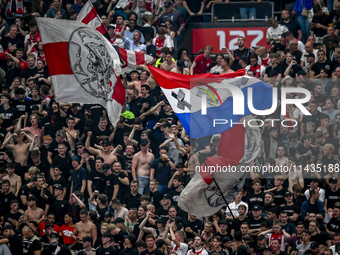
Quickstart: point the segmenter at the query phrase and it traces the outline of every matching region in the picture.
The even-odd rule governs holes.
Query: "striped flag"
[[[125,98],[125,90],[120,80],[114,72],[121,72],[119,56],[107,39],[100,33],[96,30],[84,24],[67,20],[59,20],[44,18],[37,18],[37,22],[41,36],[52,82],[57,103],[58,102],[93,104],[100,104],[107,109],[108,115],[111,123],[115,125],[118,121]]]
[[[81,10],[78,15],[77,20],[78,21],[82,23],[86,24],[93,28],[94,28],[100,32],[101,34],[105,34],[107,30],[105,26],[102,22],[100,18],[91,1],[87,1],[87,2]]]
[[[136,66],[145,64],[150,63],[153,59],[153,57],[146,54],[128,50],[118,47],[122,63],[121,73],[116,70],[116,74],[119,75],[124,73],[128,73],[136,69]],[[77,21],[81,22],[88,25],[93,28],[99,31],[100,33],[105,34],[107,30],[103,23],[101,23],[101,20],[91,2],[92,1],[88,1],[82,9],[78,16]],[[121,2],[119,0],[118,4]],[[122,3],[123,4],[124,0]]]
[[[149,55],[133,51],[129,50],[126,50],[122,48],[119,48],[119,54],[121,58],[122,64],[122,68],[121,66],[122,72],[123,73],[128,73],[136,69],[136,66],[141,65],[145,65],[143,64],[150,63],[153,59],[153,57]]]

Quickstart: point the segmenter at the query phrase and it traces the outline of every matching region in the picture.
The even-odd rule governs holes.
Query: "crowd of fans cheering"
[[[190,181],[194,167],[200,165],[206,157],[215,155],[219,141],[219,136],[193,140],[189,138],[160,88],[145,65],[123,76],[126,99],[120,118],[115,128],[109,123],[105,109],[99,105],[56,103],[48,67],[35,17],[75,20],[84,4],[83,0],[67,1],[34,1],[10,0],[1,4],[0,27],[1,52],[0,57],[1,104],[0,109],[0,254],[72,254],[186,255],[263,255],[336,255],[340,250],[340,160],[340,41],[339,36],[340,2],[335,3],[333,11],[332,1],[285,1],[279,22],[271,17],[266,37],[268,46],[245,48],[247,38],[237,37],[237,49],[232,51],[225,48],[211,59],[212,47],[208,45],[197,57],[191,59],[187,49],[177,49],[177,42],[185,32],[184,20],[190,16],[193,21],[207,20],[201,14],[211,11],[212,3],[220,1],[167,1],[136,0],[121,8],[115,8],[117,1],[98,1],[93,4],[107,29],[106,37],[115,46],[151,55],[153,59],[151,64],[164,70],[189,75],[211,72],[217,75],[245,69],[248,75],[262,79],[273,87],[298,87],[308,89],[313,96],[305,106],[312,114],[306,117],[293,105],[288,105],[286,115],[281,117],[278,111],[264,119],[266,124],[261,128],[263,142],[261,151],[252,165],[272,167],[277,166],[288,166],[295,171],[279,173],[269,172],[265,176],[251,171],[244,187],[229,205],[210,217],[200,218],[180,209],[177,203],[182,190]],[[289,129],[270,119],[295,120],[299,124]],[[304,98],[299,94],[290,94],[291,98]]]

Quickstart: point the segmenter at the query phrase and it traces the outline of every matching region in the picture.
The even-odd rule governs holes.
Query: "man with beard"
[[[121,163],[118,161],[117,161],[113,163],[112,168],[112,174],[114,174],[117,178],[119,182],[119,191],[117,197],[117,198],[121,200],[122,197],[130,191],[129,187],[130,181],[127,175],[123,169],[122,171]]]
[[[23,83],[31,77],[35,76],[37,74],[38,70],[36,66],[36,60],[35,55],[31,54],[30,53],[27,57],[27,60],[28,68],[25,69],[22,74],[23,79]]]
[[[21,238],[18,237],[14,230],[14,227],[11,225],[6,225],[4,229],[4,238],[0,240],[0,244],[9,244],[9,248],[12,254],[21,254],[23,250],[23,244]]]
[[[319,50],[317,53],[318,60],[312,67],[310,73],[310,77],[313,78],[319,78],[320,76],[320,72],[323,68],[327,70],[328,76],[330,76],[331,72],[331,63],[330,61],[326,59],[326,55],[324,50]]]
[[[37,73],[31,78],[38,80],[39,84],[46,84],[50,86],[51,86],[51,79],[48,70],[46,68],[46,64],[44,60],[41,59],[37,61]]]
[[[131,173],[132,165],[132,161],[134,153],[134,146],[132,145],[126,145],[125,152],[123,156],[118,155],[117,157],[119,162],[120,162],[122,167],[128,174],[129,180],[132,180],[132,171]]]
[[[257,78],[263,78],[265,73],[266,68],[263,66],[258,64],[258,59],[257,55],[254,54],[250,56],[250,65],[249,65],[245,68],[248,72],[248,70],[252,70],[254,71]],[[239,70],[237,69],[232,69],[235,70]]]
[[[109,200],[110,201],[111,201],[117,197],[119,190],[119,182],[118,177],[114,174],[112,174],[111,168],[109,164],[105,164],[102,166],[102,170],[105,176],[105,194],[108,196]]]
[[[302,32],[301,28],[299,24],[296,20],[292,20],[290,15],[289,10],[284,9],[281,13],[282,20],[278,23],[287,27],[289,31],[292,31],[294,37],[301,41],[302,37]]]
[[[233,70],[237,70],[241,69],[241,64],[240,66],[239,61],[242,56],[246,57],[246,58],[249,63],[250,57],[253,53],[254,52],[250,49],[245,47],[245,39],[243,36],[239,36],[237,40],[238,49],[234,50],[232,54],[235,59],[235,60],[231,68]]]

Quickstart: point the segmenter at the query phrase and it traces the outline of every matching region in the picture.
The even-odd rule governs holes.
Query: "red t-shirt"
[[[210,58],[206,59],[204,56],[204,54],[200,54],[202,55],[198,55],[194,60],[196,63],[196,65],[194,69],[194,74],[201,74],[206,73],[210,68],[211,70],[212,64],[212,59]]]
[[[75,241],[72,237],[74,228],[75,228],[75,226],[71,227],[67,225],[62,225],[60,228],[59,232],[63,235],[62,236],[64,243],[68,245],[73,243]]]
[[[39,231],[41,238],[44,234],[45,236],[45,222],[41,222],[43,223],[40,223],[38,227],[39,227]],[[59,231],[60,227],[58,225],[54,224],[53,232],[57,234],[57,233],[61,232]]]

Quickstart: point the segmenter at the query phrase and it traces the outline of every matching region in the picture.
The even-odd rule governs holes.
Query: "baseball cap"
[[[224,236],[222,240],[222,243],[225,243],[231,241],[231,238],[228,236]]]
[[[92,244],[92,238],[90,236],[86,236],[82,238],[81,241],[86,242],[91,242]]]
[[[166,26],[166,24],[165,23],[161,23],[160,26]]]
[[[255,205],[252,207],[252,211],[257,211],[261,210],[261,207],[259,205]]]
[[[183,219],[179,216],[178,215],[175,219],[175,223],[178,229],[181,229],[183,226]]]
[[[172,199],[170,195],[170,194],[167,193],[163,195],[163,199],[167,199],[171,200]]]
[[[110,144],[111,143],[107,140],[104,140],[102,143],[102,145],[109,146]]]
[[[54,189],[63,190],[63,186],[60,184],[55,184],[54,187]]]
[[[301,70],[296,73],[299,75],[306,75],[306,72],[302,70]]]
[[[109,171],[111,167],[110,166],[109,164],[105,163],[104,165],[103,163],[102,170],[104,172],[105,172]]]
[[[159,217],[156,221],[156,223],[159,223],[166,224],[167,219],[163,217]]]
[[[319,246],[319,245],[316,241],[312,241],[310,245],[310,247],[312,250],[318,248]]]
[[[140,142],[141,147],[142,146],[146,146],[148,144],[148,140],[144,139],[141,139]]]
[[[80,157],[76,155],[72,157],[71,160],[73,161],[74,160],[80,162]]]
[[[310,53],[303,56],[307,57],[311,57],[315,58],[315,55],[312,53]]]
[[[329,178],[329,183],[336,184],[338,181],[336,177],[333,177]]]
[[[81,146],[79,145],[84,146],[84,143],[82,142],[78,142],[74,145],[79,146]]]
[[[14,227],[11,225],[7,225],[3,228],[5,229],[3,230],[10,229],[14,230]]]
[[[291,196],[293,194],[289,191],[287,191],[284,193],[284,197]]]
[[[124,237],[124,238],[129,239],[132,245],[134,245],[137,239],[135,235],[134,234],[130,234],[125,236]]]
[[[45,225],[45,229],[52,228],[54,228],[54,225],[49,223],[46,223]]]

